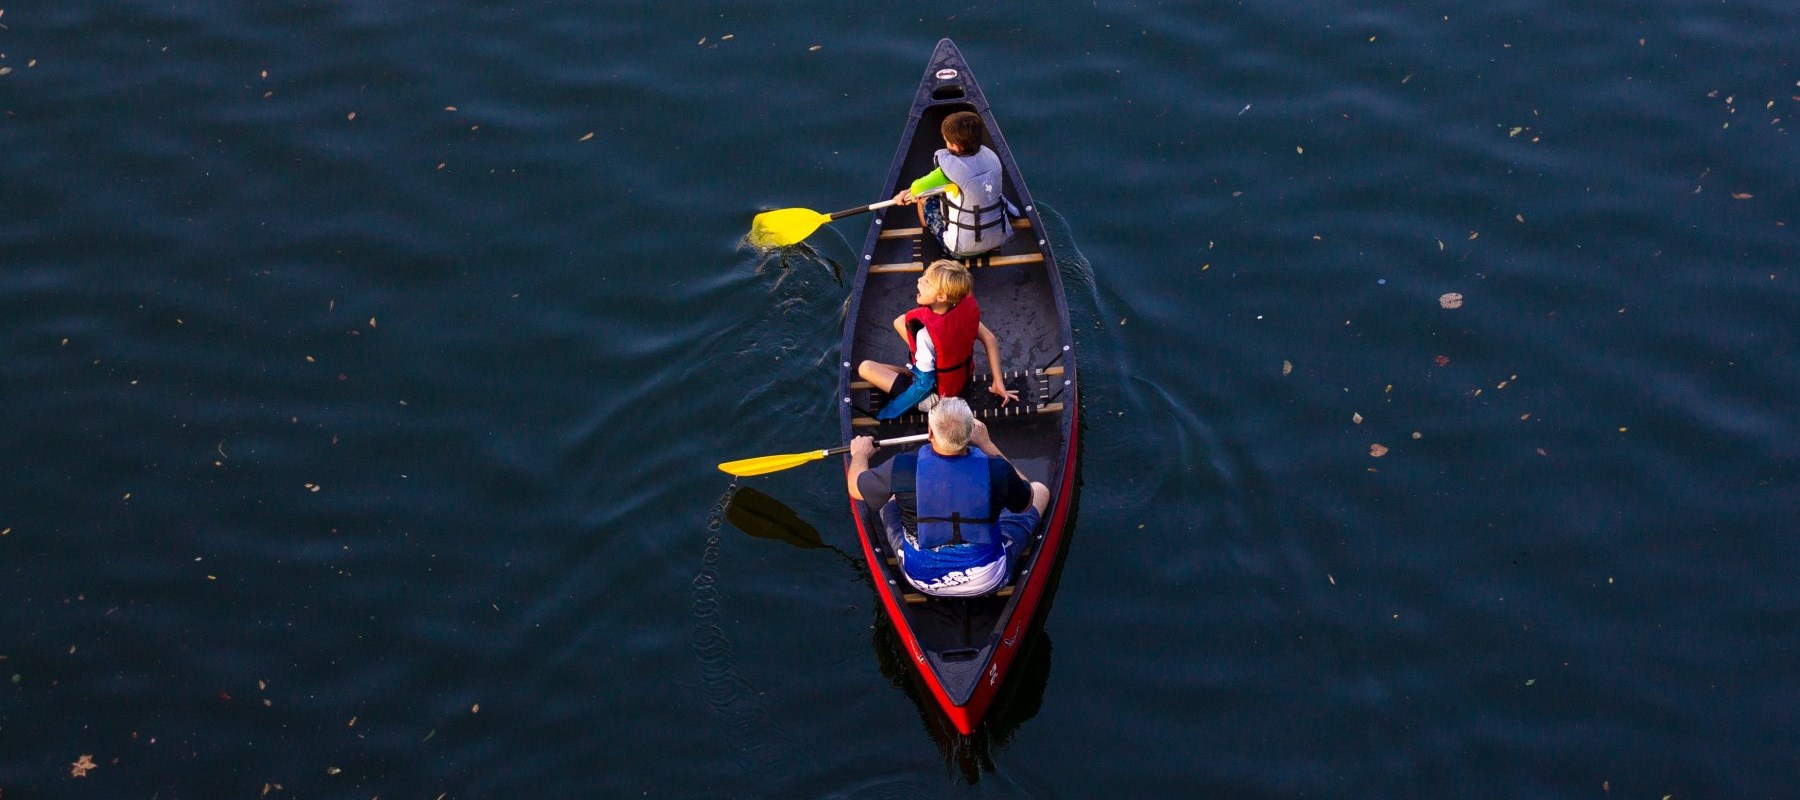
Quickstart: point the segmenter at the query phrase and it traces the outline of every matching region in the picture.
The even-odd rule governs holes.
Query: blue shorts
[[[896,379],[896,384],[910,379],[910,384],[894,395],[875,417],[880,420],[889,420],[894,419],[912,410],[917,404],[936,390],[935,372],[922,372],[909,364],[910,376],[903,375]]]
[[[943,242],[943,234],[948,226],[944,211],[943,195],[933,195],[926,198],[922,208],[923,227],[938,238],[939,242]]]

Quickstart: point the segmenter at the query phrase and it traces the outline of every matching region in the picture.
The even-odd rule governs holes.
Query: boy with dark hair
[[[918,202],[921,224],[938,238],[946,251],[957,257],[970,257],[998,248],[1012,233],[1011,218],[1017,214],[1003,196],[1003,167],[997,155],[981,144],[986,130],[980,116],[972,112],[962,111],[949,114],[939,126],[946,145],[934,154],[936,169],[897,194],[894,199],[899,203]]]

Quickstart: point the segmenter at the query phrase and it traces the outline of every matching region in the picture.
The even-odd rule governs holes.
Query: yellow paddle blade
[[[760,213],[754,217],[749,239],[750,244],[759,247],[775,247],[796,244],[809,236],[821,225],[831,220],[829,215],[803,208],[789,208]]]
[[[720,463],[719,469],[729,474],[740,477],[756,476],[784,470],[824,458],[827,452],[822,449],[801,453],[765,456]]]

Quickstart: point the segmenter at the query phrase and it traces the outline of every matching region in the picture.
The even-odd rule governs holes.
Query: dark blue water
[[[1800,772],[1800,457],[1797,248],[1800,11],[1785,2],[1643,3],[913,5],[884,10],[845,4],[622,6],[329,3],[24,5],[0,21],[0,711],[0,796],[19,797],[476,797],[661,796],[1788,797]],[[783,259],[739,248],[751,214],[775,206],[838,208],[876,199],[921,68],[938,36],[953,36],[973,65],[1052,229],[1078,331],[1087,423],[1078,521],[1045,630],[986,730],[953,738],[901,666],[855,561],[842,480],[829,464],[743,481],[822,546],[797,548],[732,522],[722,460],[833,444],[832,381],[857,221],[840,222]]]

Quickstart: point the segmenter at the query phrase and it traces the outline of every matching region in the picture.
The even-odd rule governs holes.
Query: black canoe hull
[[[892,559],[878,517],[859,501],[850,501],[868,570],[898,637],[930,693],[960,732],[972,733],[998,693],[1046,595],[1071,516],[1079,438],[1077,376],[1067,307],[1060,276],[1036,207],[983,94],[952,41],[939,41],[920,85],[897,152],[879,196],[890,196],[932,168],[932,154],[943,145],[938,125],[950,112],[971,110],[983,116],[992,148],[1005,166],[1005,194],[1024,215],[1008,242],[1000,249],[970,263],[984,322],[1000,341],[1004,373],[1025,372],[1008,384],[1023,391],[1023,403],[995,409],[983,383],[973,382],[963,395],[988,424],[993,440],[1031,479],[1049,486],[1052,500],[1006,593],[970,599],[925,598],[904,581]],[[845,437],[872,434],[885,437],[924,432],[923,415],[910,414],[894,422],[874,425],[871,412],[885,397],[857,384],[856,365],[864,359],[903,365],[908,357],[891,320],[914,307],[914,283],[933,244],[922,241],[915,208],[903,206],[876,212],[860,255],[845,321],[836,403]],[[988,372],[977,347],[976,375]],[[876,454],[875,465],[899,451],[891,449]]]

